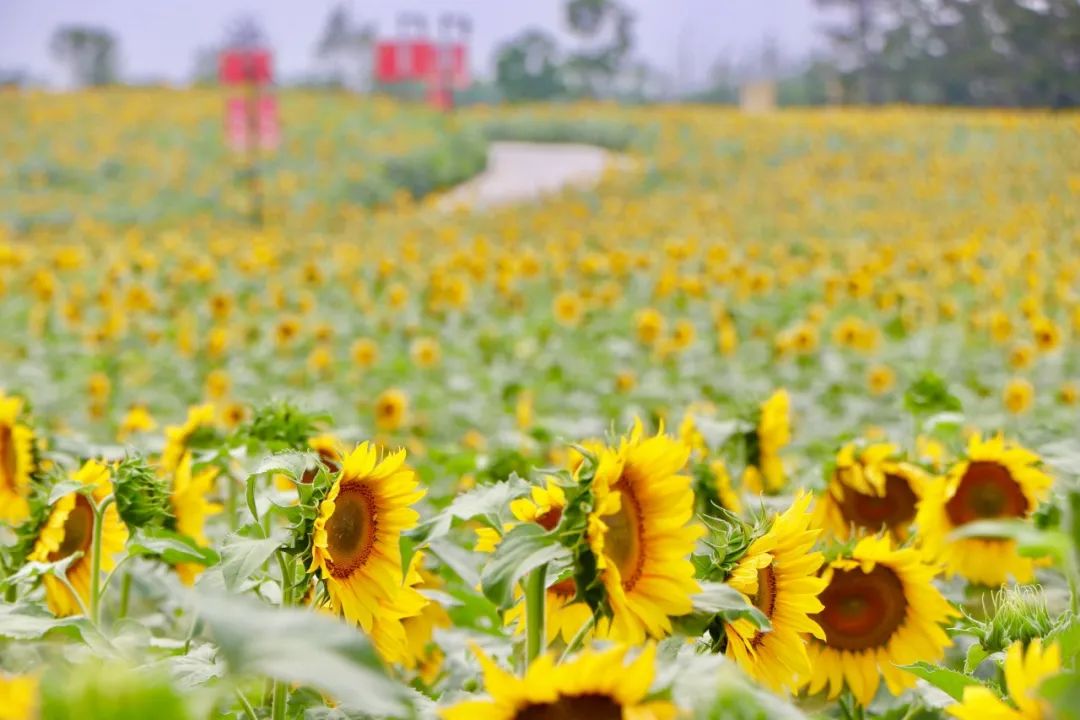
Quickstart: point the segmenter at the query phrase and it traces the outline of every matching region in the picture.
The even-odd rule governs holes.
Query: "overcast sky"
[[[334,0],[189,0],[185,2],[162,0],[0,0],[0,70],[22,69],[39,78],[55,80],[63,76],[48,50],[48,39],[58,24],[83,23],[109,27],[120,39],[122,76],[129,78],[158,78],[182,83],[190,77],[196,49],[219,42],[231,20],[243,14],[257,17],[275,50],[277,71],[285,76],[298,76],[313,69],[313,50]],[[775,38],[785,59],[801,58],[821,45],[820,18],[812,0],[622,0],[637,13],[637,55],[669,74],[689,75],[682,84],[691,85],[702,80],[713,61],[721,54],[738,63],[759,56],[765,38]],[[355,20],[375,22],[380,34],[392,35],[398,12],[420,11],[434,16],[449,11],[464,13],[473,19],[473,69],[480,74],[489,74],[496,45],[529,27],[541,27],[557,34],[563,29],[561,0],[345,0]]]

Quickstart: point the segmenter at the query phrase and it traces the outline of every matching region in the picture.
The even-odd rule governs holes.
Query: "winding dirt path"
[[[449,210],[464,206],[480,209],[533,201],[546,195],[557,193],[569,187],[586,188],[596,184],[610,164],[625,162],[625,158],[595,146],[579,144],[496,142],[489,145],[488,166],[483,173],[442,195],[436,204],[440,209]]]

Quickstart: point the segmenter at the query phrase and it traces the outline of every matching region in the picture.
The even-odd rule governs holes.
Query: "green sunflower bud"
[[[1016,586],[1003,589],[993,594],[990,605],[985,614],[985,619],[977,620],[968,616],[965,623],[966,629],[976,636],[984,649],[991,653],[1004,650],[1017,640],[1026,644],[1032,639],[1046,636],[1053,631],[1055,625],[1047,606],[1046,598],[1040,587]]]
[[[317,433],[319,427],[331,423],[331,418],[325,414],[309,414],[286,402],[275,402],[256,409],[251,420],[237,430],[236,438],[250,448],[259,447],[275,452],[291,449],[299,450],[306,448],[308,439]]]
[[[118,512],[125,523],[131,528],[156,527],[164,526],[171,515],[170,493],[166,480],[158,477],[144,459],[138,456],[125,458],[114,468],[114,490]]]

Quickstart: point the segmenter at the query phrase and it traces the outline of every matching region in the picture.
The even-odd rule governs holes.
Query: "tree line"
[[[1080,0],[814,0],[830,20],[821,28],[828,48],[823,54],[786,69],[776,62],[765,62],[765,73],[776,81],[781,104],[871,104],[900,103],[1016,107],[1074,107],[1080,104]],[[541,29],[528,29],[497,48],[492,81],[480,87],[482,99],[521,102],[593,97],[640,101],[667,99],[733,103],[747,75],[727,62],[717,62],[706,86],[691,93],[671,93],[671,79],[634,55],[636,17],[620,0],[567,0],[562,7],[571,45],[564,48],[556,36]],[[51,44],[55,58],[67,64],[79,85],[96,85],[116,82],[118,42],[106,29],[68,26],[58,29]],[[316,55],[322,58],[348,49],[347,56],[370,54],[375,29],[363,26],[347,33],[345,10],[333,11]],[[205,81],[212,79],[217,52],[202,52],[200,64]],[[765,56],[775,56],[775,48],[766,47]]]

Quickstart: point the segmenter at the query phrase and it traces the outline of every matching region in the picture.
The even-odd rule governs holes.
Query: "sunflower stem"
[[[281,607],[287,607],[292,604],[293,576],[290,560],[283,551],[279,550],[275,554],[277,558],[281,574]],[[274,680],[272,694],[272,707],[271,716],[272,720],[285,720],[288,694],[287,693],[288,688],[285,682],[278,680]]]
[[[560,664],[565,661],[582,646],[587,634],[594,628],[596,619],[594,614],[588,619],[576,633],[564,650],[559,659]]]
[[[236,530],[238,525],[237,510],[237,495],[236,480],[231,473],[226,475],[226,487],[227,491],[226,498],[226,512],[228,519],[230,530]]]
[[[124,618],[127,614],[129,605],[132,582],[132,576],[130,572],[125,571],[121,583],[119,606],[117,612],[117,620]]]
[[[102,540],[105,510],[116,500],[111,494],[94,506],[94,521],[91,552],[90,617],[91,622],[96,626],[100,623],[101,582],[101,566]]]
[[[547,564],[542,564],[531,572],[526,579],[525,595],[526,609],[526,668],[544,651],[546,634],[544,625],[545,621],[546,579]]]
[[[253,707],[250,702],[239,688],[234,688],[234,692],[244,710],[245,716],[251,720],[258,720],[258,717]]]
[[[250,476],[246,482],[245,495],[247,507],[252,516],[254,523],[262,527],[257,508],[255,492],[255,483],[254,476]]]

